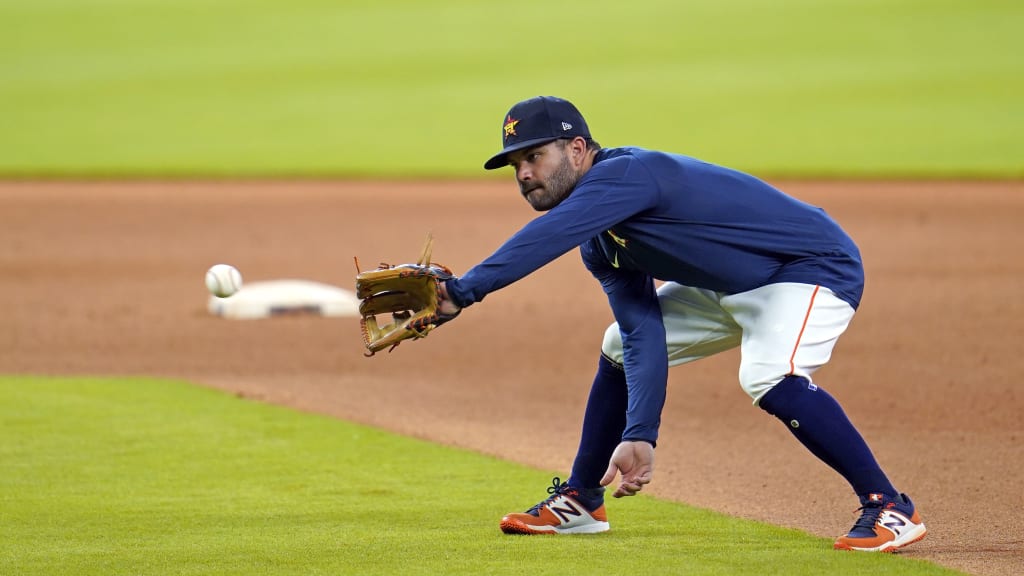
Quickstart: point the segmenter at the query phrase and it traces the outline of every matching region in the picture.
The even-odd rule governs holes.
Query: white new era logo
[[[572,125],[568,123],[562,121],[561,126],[563,130],[563,131],[567,131],[571,129],[572,129]]]

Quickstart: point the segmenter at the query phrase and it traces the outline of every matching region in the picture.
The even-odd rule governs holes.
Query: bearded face
[[[571,194],[581,176],[580,172],[572,165],[565,141],[556,141],[509,156],[509,160],[516,172],[516,177],[521,193],[536,211],[546,211],[555,207]]]

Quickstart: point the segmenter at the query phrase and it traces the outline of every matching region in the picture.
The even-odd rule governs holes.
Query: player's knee
[[[612,323],[607,329],[605,333],[602,345],[602,353],[612,361],[620,365],[624,364],[624,357],[622,340],[618,323]]]
[[[743,362],[740,367],[739,380],[741,387],[753,400],[754,404],[758,404],[762,397],[786,377],[789,371],[789,367],[770,363]]]
[[[819,396],[830,397],[825,391],[820,389],[805,376],[787,375],[760,398],[758,405],[761,409],[784,422],[790,423],[792,419],[799,418],[802,413],[806,414],[805,409],[809,400],[808,392],[815,393]],[[798,426],[798,421],[794,428]]]

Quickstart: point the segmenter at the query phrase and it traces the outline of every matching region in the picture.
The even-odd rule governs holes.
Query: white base
[[[331,285],[305,280],[286,279],[247,283],[235,294],[226,298],[210,297],[208,303],[208,311],[214,315],[232,319],[254,319],[285,315],[305,314],[330,317],[357,317],[359,302],[354,293]]]

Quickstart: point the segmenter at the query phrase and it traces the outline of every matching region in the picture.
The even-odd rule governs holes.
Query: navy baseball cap
[[[560,98],[548,96],[539,96],[516,103],[507,113],[502,123],[502,139],[503,149],[484,163],[484,169],[491,170],[508,165],[507,155],[512,152],[544,144],[558,139],[578,137],[591,138],[589,129],[583,117],[576,107],[568,101]]]

